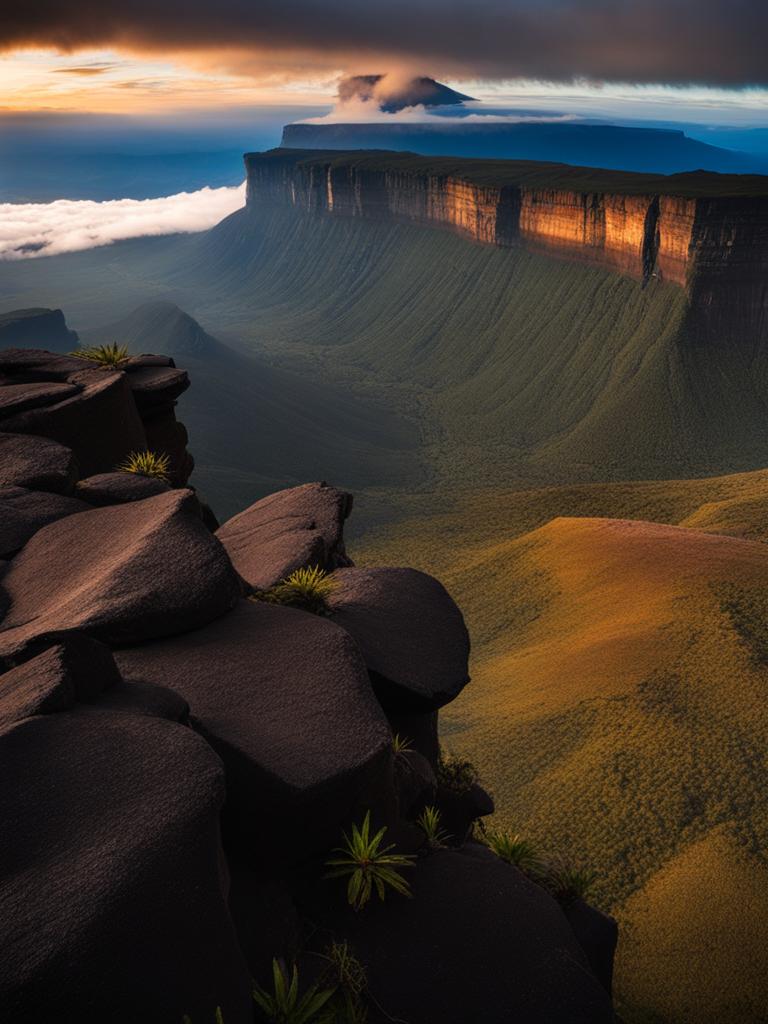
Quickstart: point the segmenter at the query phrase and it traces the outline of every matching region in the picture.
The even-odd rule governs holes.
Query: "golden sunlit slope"
[[[622,1014],[630,1024],[753,1024],[768,1003],[768,962],[758,965],[738,948],[736,922],[725,894],[750,891],[744,930],[759,931],[757,918],[768,901],[768,799],[768,544],[757,538],[768,522],[768,472],[705,480],[553,488],[516,494],[489,491],[455,497],[453,507],[430,517],[424,507],[383,535],[369,538],[361,554],[409,562],[421,550],[420,566],[439,573],[466,610],[474,642],[473,684],[442,714],[444,744],[474,760],[497,799],[497,822],[532,837],[543,850],[562,852],[599,872],[596,900],[618,916],[623,929],[616,990]],[[717,900],[700,891],[697,915],[687,912],[699,877],[720,879]],[[723,983],[695,988],[684,981],[713,969],[724,972]],[[747,536],[729,536],[714,530],[736,526]],[[707,940],[714,946],[708,961],[699,963]],[[669,524],[706,522],[707,530]],[[660,896],[676,886],[677,898]]]

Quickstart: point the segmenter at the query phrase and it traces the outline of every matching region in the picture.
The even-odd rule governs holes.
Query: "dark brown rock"
[[[0,488],[0,557],[7,558],[16,552],[42,527],[67,516],[88,510],[89,506],[73,497],[45,492],[33,491],[19,487]]]
[[[139,474],[123,472],[113,472],[95,475],[79,481],[75,489],[75,495],[88,505],[101,507],[109,505],[120,504],[144,499],[170,490],[170,485],[161,479],[144,476]]]
[[[437,793],[436,802],[440,812],[442,825],[457,843],[463,843],[469,835],[475,822],[479,819],[493,814],[495,809],[493,798],[475,781],[464,790],[459,792],[440,786]]]
[[[159,415],[153,415],[144,419],[144,424],[148,448],[156,453],[168,455],[170,462],[169,478],[176,487],[185,486],[194,467],[194,461],[186,449],[188,438],[186,427],[176,420],[172,409],[161,411]]]
[[[99,710],[149,715],[187,724],[189,719],[189,706],[181,696],[167,687],[139,681],[127,681],[120,679],[115,685],[98,695],[97,703]]]
[[[67,382],[69,375],[94,367],[89,361],[69,355],[62,355],[41,349],[8,348],[0,351],[0,374],[18,383],[39,381],[44,382],[58,381]]]
[[[442,585],[432,577],[412,569],[371,569],[341,568],[334,574],[339,586],[329,599],[333,619],[353,636],[360,647],[369,670],[376,694],[385,710],[423,712],[434,710],[455,698],[469,680],[468,670],[469,640],[462,614]]]
[[[145,364],[141,366],[132,366],[128,379],[136,404],[141,414],[160,406],[173,406],[176,400],[189,386],[190,382],[187,372],[170,366],[150,366]]]
[[[115,652],[125,679],[162,682],[187,699],[194,721],[221,756],[227,772],[227,821],[238,833],[259,842],[262,853],[270,846],[299,859],[333,844],[357,807],[392,797],[390,772],[391,740],[389,729],[372,693],[363,662],[351,638],[328,620],[292,609],[242,601],[234,611],[203,629],[186,636]]]
[[[53,404],[75,395],[81,390],[77,385],[73,384],[54,382],[35,382],[19,384],[7,384],[0,388],[0,419],[34,408],[42,407]]]
[[[125,372],[131,373],[138,369],[146,367],[175,367],[175,362],[173,358],[164,355],[148,354],[133,355],[122,365]]]
[[[7,418],[2,422],[5,429],[23,434],[32,434],[50,438],[64,444],[75,453],[83,476],[110,471],[132,451],[146,449],[147,443],[146,436],[125,374],[102,369],[86,369],[69,375],[66,380],[79,387],[79,393],[56,404],[30,410]]]
[[[77,462],[71,450],[51,440],[6,432],[0,432],[0,487],[19,487],[65,494],[71,492],[78,474]]]
[[[228,521],[218,530],[217,535],[225,546],[235,566],[245,580],[257,589],[268,589],[299,567],[317,565],[327,570],[350,565],[343,543],[343,524],[351,510],[353,496],[323,483],[312,483],[278,492],[259,501]]]
[[[26,647],[34,638],[56,630],[82,629],[109,643],[131,643],[196,629],[230,609],[238,598],[241,584],[221,545],[203,525],[195,497],[190,491],[173,491],[137,502],[91,510],[46,526],[35,534],[10,565],[3,578],[3,586],[12,603],[0,630],[0,654],[10,656]]]
[[[0,815],[5,825],[0,834],[0,1018],[6,1024],[95,1021],[116,1024],[180,1024],[185,1013],[197,1024],[212,1022],[218,1005],[227,1024],[252,1024],[249,975],[237,945],[226,905],[226,880],[219,838],[219,816],[225,795],[220,760],[192,729],[148,715],[116,714],[78,705],[76,710],[25,719],[0,734]]]
[[[407,750],[396,755],[394,761],[394,775],[400,813],[403,818],[414,820],[426,806],[434,804],[437,790],[437,780],[431,764],[426,758],[415,750]]]
[[[558,904],[539,886],[480,846],[471,844],[459,851],[437,851],[423,858],[406,874],[412,885],[413,900],[391,893],[385,903],[373,902],[360,914],[347,908],[343,882],[326,882],[325,911],[311,905],[309,912],[320,929],[319,935],[347,939],[359,960],[366,965],[370,992],[388,1018],[428,1024],[512,1024],[614,1024],[610,1000],[593,974]]]
[[[581,898],[564,905],[563,911],[571,926],[577,939],[585,954],[592,970],[610,996],[612,990],[613,970],[615,953],[618,941],[618,925],[615,919],[588,904]]]
[[[62,711],[72,707],[76,702],[95,699],[102,691],[120,681],[119,673],[109,648],[84,634],[70,634],[29,660],[0,675],[0,730],[25,717]]]

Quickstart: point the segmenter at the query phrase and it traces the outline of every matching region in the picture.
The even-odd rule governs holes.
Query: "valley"
[[[760,964],[741,955],[739,900],[748,899],[750,933],[758,934],[768,903],[768,822],[764,807],[768,617],[768,396],[765,181],[742,181],[740,195],[706,196],[707,178],[666,183],[668,216],[684,213],[689,232],[682,243],[660,215],[649,242],[643,228],[660,184],[577,168],[528,167],[526,181],[494,183],[499,165],[473,161],[461,188],[439,189],[463,170],[455,159],[422,188],[425,158],[333,157],[295,169],[297,158],[283,155],[252,175],[249,206],[203,235],[133,240],[104,249],[0,265],[0,308],[61,307],[83,343],[118,341],[134,352],[163,351],[192,373],[183,409],[197,466],[193,480],[223,519],[262,495],[306,479],[325,479],[356,494],[348,549],[358,564],[414,565],[441,578],[465,612],[473,643],[473,684],[441,717],[445,746],[475,761],[496,799],[498,821],[549,851],[567,850],[598,874],[594,897],[621,920],[616,1000],[626,1024],[740,1024],[768,1000]],[[515,233],[499,211],[515,188],[532,191]],[[691,961],[706,962],[720,983],[712,991],[682,983]],[[546,201],[557,211],[548,245],[529,236],[546,221]],[[552,201],[552,197],[607,195],[622,202]]]

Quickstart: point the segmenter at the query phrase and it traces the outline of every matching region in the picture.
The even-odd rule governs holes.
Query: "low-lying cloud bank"
[[[0,260],[15,260],[53,255],[96,247],[135,237],[199,232],[208,229],[245,204],[245,183],[238,187],[204,188],[194,192],[184,192],[165,197],[142,200],[124,199],[105,201],[58,200],[50,203],[0,204]]]

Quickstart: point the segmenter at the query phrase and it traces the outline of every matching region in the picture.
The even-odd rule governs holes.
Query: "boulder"
[[[29,660],[0,675],[0,729],[26,717],[66,710],[79,701],[93,700],[104,690],[120,681],[119,673],[109,648],[84,634],[73,633],[66,636]]]
[[[414,820],[426,806],[434,804],[437,790],[437,782],[435,773],[429,761],[416,750],[406,750],[396,755],[394,761],[394,775],[400,815],[407,820]]]
[[[11,604],[0,631],[0,655],[13,656],[36,638],[54,631],[82,629],[109,643],[132,643],[196,629],[232,608],[240,593],[240,582],[224,550],[202,523],[196,499],[191,491],[173,491],[137,502],[90,510],[51,524],[38,531],[9,565],[2,582]]]
[[[42,349],[9,348],[0,351],[0,374],[16,383],[37,381],[46,382],[57,381],[66,382],[70,375],[93,367],[92,363],[81,358],[68,355],[61,355]]]
[[[221,526],[217,533],[239,573],[252,587],[267,590],[299,567],[317,565],[326,570],[351,565],[343,545],[343,524],[352,508],[352,495],[323,483],[312,483],[278,492],[259,501]]]
[[[0,815],[5,824],[0,833],[0,1014],[3,1024],[99,1021],[114,1024],[180,1024],[185,1014],[196,1024],[211,1024],[219,1005],[227,1024],[253,1024],[249,977],[226,907],[227,882],[219,835],[219,816],[225,795],[220,762],[204,741],[189,728],[147,715],[115,714],[77,705],[76,710],[24,719],[0,734]]]
[[[159,407],[172,407],[177,399],[190,385],[189,377],[186,371],[169,366],[146,365],[138,366],[132,364],[128,380],[136,404],[141,414]]]
[[[31,382],[33,383],[6,384],[0,388],[0,420],[9,416],[35,408],[51,405],[76,395],[81,389],[75,384],[56,382]]]
[[[464,842],[471,832],[474,824],[478,819],[494,814],[495,809],[494,800],[487,791],[475,781],[464,790],[456,791],[440,785],[435,799],[441,815],[441,823],[456,844]]]
[[[186,449],[188,438],[186,427],[176,420],[172,409],[161,411],[159,415],[153,415],[144,419],[144,425],[147,441],[147,448],[159,454],[166,454],[170,461],[169,478],[175,487],[185,486],[194,467],[194,460]]]
[[[386,711],[428,713],[453,700],[468,682],[469,637],[461,613],[443,586],[431,576],[408,568],[379,568],[373,569],[343,568],[334,573],[339,587],[328,599],[333,620],[349,632],[358,643],[369,670],[375,692]]]
[[[0,432],[0,487],[18,487],[64,494],[71,492],[78,474],[77,462],[72,451],[60,444],[47,439],[4,432]]]
[[[96,702],[100,710],[148,715],[186,724],[189,722],[189,706],[181,696],[167,687],[140,681],[127,681],[120,679],[113,687],[99,694]]]
[[[610,998],[590,970],[585,957],[557,903],[541,888],[481,846],[470,844],[463,849],[436,851],[419,860],[415,868],[402,870],[412,885],[412,900],[390,892],[383,904],[376,899],[359,914],[347,907],[344,881],[323,881],[322,905],[312,904],[307,909],[324,941],[329,933],[338,940],[347,939],[357,957],[367,968],[369,992],[384,1013],[374,1019],[411,1021],[420,1024],[512,1024],[614,1024]]]
[[[2,487],[0,491],[0,557],[7,558],[17,551],[42,527],[65,517],[88,510],[89,506],[73,497],[50,493],[30,490],[20,487]]]
[[[618,925],[616,920],[611,916],[586,903],[583,899],[577,899],[568,903],[563,907],[563,911],[571,926],[577,939],[585,954],[592,970],[610,996],[612,990],[614,959],[618,941]]]
[[[395,800],[391,788],[391,738],[388,725],[371,691],[365,667],[350,636],[327,620],[298,610],[243,600],[233,612],[203,629],[181,637],[117,651],[116,658],[125,679],[164,683],[188,700],[193,720],[222,758],[227,774],[227,822],[230,828],[257,845],[262,853],[270,852],[300,860],[335,843],[357,808]]]
[[[144,353],[146,354],[135,355],[126,360],[122,367],[125,372],[132,373],[134,370],[146,367],[176,367],[174,359],[168,356]]]
[[[149,477],[134,473],[120,472],[112,472],[91,476],[78,482],[75,489],[76,496],[91,506],[99,507],[136,501],[169,491],[171,486],[162,479]]]
[[[78,386],[78,393],[57,403],[19,413],[3,420],[3,428],[21,434],[32,434],[50,438],[63,444],[75,452],[83,476],[110,471],[133,450],[144,450],[147,446],[147,439],[125,373],[103,369],[83,369],[68,375],[67,382]]]

